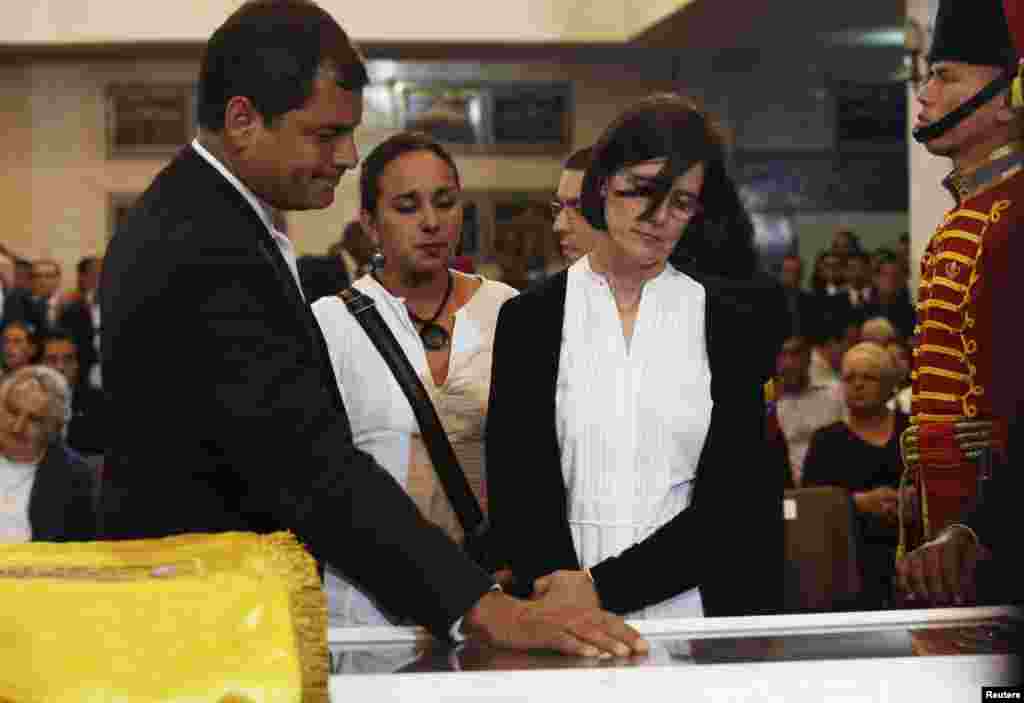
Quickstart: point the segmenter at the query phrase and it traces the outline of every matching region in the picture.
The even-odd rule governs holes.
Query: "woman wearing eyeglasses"
[[[610,125],[596,145],[582,184],[582,215],[600,233],[591,252],[564,271],[503,305],[498,317],[485,445],[491,521],[518,583],[533,584],[533,597],[595,606],[633,617],[684,617],[778,612],[781,602],[782,555],[781,483],[755,461],[763,441],[762,363],[750,363],[747,334],[754,317],[735,304],[729,284],[668,262],[680,239],[709,230],[699,224],[731,218],[741,206],[725,170],[723,137],[709,119],[686,98],[670,94],[652,96],[627,110]],[[692,250],[730,257],[731,251],[697,246]]]

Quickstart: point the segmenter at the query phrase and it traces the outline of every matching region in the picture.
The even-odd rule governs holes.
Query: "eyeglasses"
[[[564,209],[571,213],[582,214],[581,210],[582,204],[580,198],[571,198],[564,200],[556,198],[549,203],[553,219],[557,219]]]
[[[667,208],[668,216],[672,219],[680,221],[688,220],[700,214],[704,210],[698,199],[687,193],[680,191],[673,191],[666,196],[668,206]],[[619,197],[633,199],[644,199],[650,202],[654,197],[656,192],[653,187],[645,186],[638,186],[630,189],[613,189],[614,194]]]

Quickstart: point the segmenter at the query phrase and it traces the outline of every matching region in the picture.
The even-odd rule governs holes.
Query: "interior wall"
[[[72,286],[74,265],[83,256],[103,253],[110,232],[109,201],[111,194],[140,193],[169,159],[136,157],[107,158],[104,94],[107,84],[121,82],[194,82],[199,64],[189,61],[163,62],[123,60],[65,61],[51,60],[19,65],[0,65],[0,146],[4,167],[0,172],[0,204],[9,225],[0,241],[24,257],[54,257],[64,266],[64,286]],[[572,131],[574,148],[592,143],[621,108],[653,91],[669,89],[672,83],[627,65],[611,66],[536,64],[489,67],[485,77],[492,80],[569,80],[574,82],[575,107]],[[551,190],[556,184],[563,156],[457,155],[456,160],[466,189]],[[348,173],[338,188],[335,204],[326,210],[291,213],[288,218],[289,230],[299,253],[321,253],[339,237],[344,225],[357,215],[357,177]],[[392,132],[363,130],[356,132],[359,149],[364,155]]]
[[[0,145],[4,168],[0,170],[0,202],[9,225],[1,241],[25,257],[54,256],[65,267],[64,285],[73,284],[72,268],[81,256],[103,253],[109,232],[108,205],[111,193],[139,193],[166,162],[166,158],[107,158],[104,95],[107,84],[118,82],[193,83],[198,70],[198,60],[148,60],[126,55],[123,59],[49,59],[0,66]],[[454,80],[467,76],[496,81],[571,80],[574,93],[572,140],[574,149],[591,143],[622,108],[653,91],[676,89],[696,96],[733,131],[738,149],[827,149],[833,140],[826,88],[831,77],[876,79],[887,58],[883,54],[859,55],[830,52],[834,65],[811,65],[797,52],[789,56],[746,50],[728,52],[688,52],[669,57],[640,52],[581,58],[578,62],[555,60],[510,64],[405,65],[410,70]],[[456,155],[465,188],[475,190],[554,190],[563,156]],[[795,221],[803,252],[810,257],[837,227],[846,225],[858,231],[869,245],[876,240],[886,244],[908,229],[905,213],[806,213]],[[357,180],[352,173],[343,179],[334,205],[326,210],[290,214],[288,227],[300,253],[321,253],[335,240],[357,211]],[[366,128],[357,131],[358,147],[364,155],[390,133]]]
[[[925,249],[944,213],[954,205],[953,197],[940,185],[942,180],[952,168],[951,160],[933,155],[911,139],[909,176],[910,180],[910,210],[911,258],[913,262],[919,262]],[[938,7],[938,0],[907,0],[907,14],[925,30],[926,36],[922,49],[926,52],[930,44],[935,17]],[[920,107],[911,95],[910,108],[908,112],[908,136]],[[920,271],[918,266],[912,266],[913,290],[917,287]]]

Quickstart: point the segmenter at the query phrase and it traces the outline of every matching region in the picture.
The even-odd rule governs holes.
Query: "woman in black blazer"
[[[598,143],[584,181],[580,216],[607,234],[589,255],[539,286],[505,303],[498,319],[486,437],[489,500],[494,534],[522,591],[560,603],[597,604],[616,613],[653,617],[773,613],[781,609],[782,547],[781,483],[776,473],[757,466],[764,438],[764,343],[752,338],[757,323],[747,290],[668,260],[681,237],[702,237],[742,207],[724,168],[724,142],[717,128],[689,101],[676,95],[657,95],[630,108],[609,127]],[[731,256],[727,247],[710,247],[717,256]]]

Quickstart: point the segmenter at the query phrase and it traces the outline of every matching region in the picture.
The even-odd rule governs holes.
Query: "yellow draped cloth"
[[[289,532],[264,535],[240,533],[192,534],[149,540],[77,543],[36,543],[0,545],[0,703],[63,703],[167,701],[178,703],[262,703],[327,701],[328,659],[326,639],[326,603],[314,560]]]

